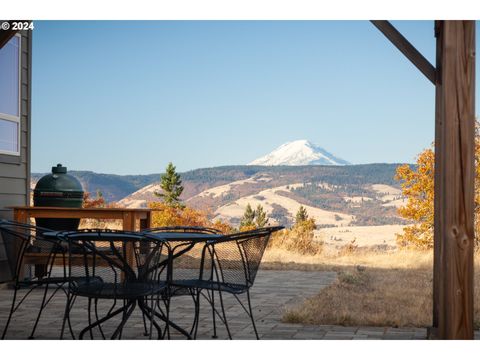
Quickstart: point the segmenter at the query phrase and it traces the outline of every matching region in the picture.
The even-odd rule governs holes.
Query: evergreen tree
[[[257,228],[261,228],[265,226],[267,224],[268,220],[267,216],[266,218],[266,213],[263,209],[263,208],[259,203],[255,211],[255,223]]]
[[[176,167],[170,162],[166,169],[166,173],[161,176],[161,182],[160,186],[164,193],[155,192],[156,196],[163,198],[164,203],[169,206],[180,207],[185,206],[181,204],[180,196],[184,190],[180,176],[176,171]]]
[[[254,227],[255,225],[254,221],[255,217],[255,212],[252,208],[250,204],[248,203],[240,223],[240,228],[250,227]]]
[[[301,206],[297,212],[296,217],[296,224],[298,224],[307,220],[308,218],[308,214],[305,207]]]

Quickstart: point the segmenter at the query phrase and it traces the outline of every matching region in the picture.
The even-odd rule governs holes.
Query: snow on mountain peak
[[[335,156],[324,149],[314,144],[307,140],[296,140],[282,145],[270,153],[251,162],[247,165],[265,165],[269,166],[276,165],[348,165],[348,162]]]

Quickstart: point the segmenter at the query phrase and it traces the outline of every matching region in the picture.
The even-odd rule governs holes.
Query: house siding
[[[21,99],[21,112],[20,156],[13,156],[0,154],[0,219],[12,219],[13,213],[8,207],[13,206],[23,206],[29,204],[30,194],[30,151],[31,107],[31,97],[32,39],[32,31],[22,31],[21,34]],[[9,277],[8,265],[3,248],[3,242],[0,237],[0,281],[3,281]]]

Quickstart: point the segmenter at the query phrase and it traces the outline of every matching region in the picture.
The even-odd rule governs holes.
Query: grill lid
[[[34,197],[46,197],[53,198],[51,197],[64,198],[83,198],[84,191],[81,184],[78,179],[71,175],[67,174],[67,168],[58,163],[57,166],[52,167],[52,173],[44,176],[37,182],[34,191]]]

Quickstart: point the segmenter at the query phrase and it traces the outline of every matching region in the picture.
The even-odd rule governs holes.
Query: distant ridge
[[[339,184],[350,181],[362,183],[379,183],[393,185],[398,184],[394,179],[396,167],[400,164],[365,164],[361,165],[339,166],[312,166],[308,165],[302,166],[263,166],[237,165],[195,169],[181,173],[183,184],[185,188],[183,197],[187,199],[209,188],[216,186],[249,178],[257,174],[266,173],[277,179],[290,178],[289,182],[299,182],[322,181],[335,184]],[[85,190],[94,194],[100,190],[108,202],[121,200],[146,186],[159,182],[161,173],[144,175],[128,175],[102,174],[89,171],[77,171],[73,170],[68,172],[80,180]],[[32,189],[37,181],[47,173],[31,173]]]
[[[324,149],[314,144],[307,140],[297,140],[281,145],[270,153],[251,162],[247,165],[260,165],[269,166],[288,165],[292,166],[307,165],[350,165],[349,162],[335,156]]]

